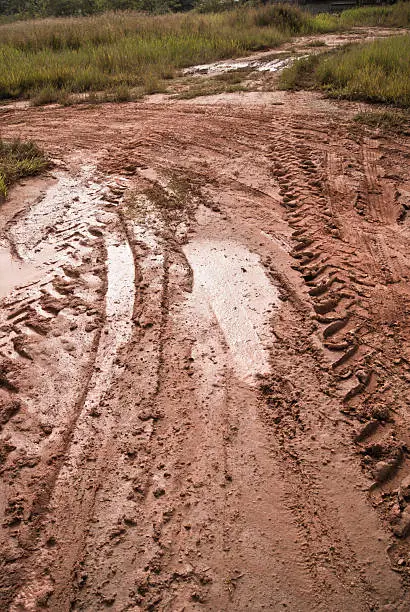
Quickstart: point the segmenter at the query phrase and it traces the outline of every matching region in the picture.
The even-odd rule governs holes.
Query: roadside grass
[[[248,52],[275,47],[297,35],[330,32],[358,25],[385,25],[406,26],[410,24],[410,3],[401,3],[390,7],[351,10],[337,15],[323,14],[314,16],[291,6],[271,4],[254,7],[238,7],[229,11],[203,14],[197,12],[156,15],[128,12],[109,13],[87,17],[54,18],[7,23],[0,26],[0,99],[33,98],[37,104],[64,101],[68,94],[105,91],[124,91],[138,87],[143,94],[165,89],[164,82],[172,78],[184,67],[238,56]]]
[[[220,73],[214,76],[213,80],[222,82],[228,84],[238,84],[242,82],[244,78],[248,77],[255,69],[251,67],[243,67],[241,68],[235,69]]]
[[[310,42],[308,46],[311,47],[315,48],[316,47],[321,47],[326,46],[326,42],[322,40],[312,40],[314,41]]]
[[[199,75],[189,77],[175,82],[175,85],[170,87],[166,92],[171,93],[173,98],[187,100],[192,99],[197,97],[242,91],[248,91],[250,86],[249,77],[254,73],[254,69],[250,67],[242,67],[244,68],[234,69],[214,75],[203,76]]]
[[[49,163],[43,151],[37,145],[32,142],[23,142],[19,140],[7,141],[0,139],[0,201],[6,198],[9,186],[21,178],[37,174],[47,168]]]
[[[387,111],[365,112],[359,113],[352,118],[355,124],[367,127],[372,129],[376,128],[382,131],[392,131],[402,133],[408,133],[410,125],[410,115],[408,111],[400,111],[395,110],[391,111]]]
[[[390,6],[385,6],[361,7],[344,11],[340,15],[340,25],[344,28],[348,28],[356,26],[372,26],[395,27],[408,27],[410,24],[410,2],[399,2]]]
[[[350,45],[341,49],[308,58],[295,63],[283,71],[279,80],[279,86],[283,89],[293,90],[314,88],[324,90],[329,96],[334,97],[393,104],[399,106],[410,107],[410,35],[400,35],[368,43]]]
[[[107,103],[114,103],[127,102],[140,100],[145,94],[147,90],[143,91],[141,87],[130,87],[121,84],[116,87],[108,90],[96,91],[90,91],[82,93],[71,93],[64,90],[59,91],[51,90],[47,87],[40,91],[35,96],[31,98],[30,103],[33,106],[40,106],[46,104],[59,104],[63,106],[85,105]],[[160,84],[156,84],[153,82],[150,87],[150,93],[161,93],[167,90]]]
[[[207,81],[195,87],[192,87],[173,96],[174,98],[178,99],[187,100],[199,97],[222,94],[223,93],[231,93],[248,90],[246,86],[240,83],[234,84],[229,84],[222,82],[216,82],[218,81],[211,82]]]
[[[303,58],[296,61],[284,69],[279,76],[278,83],[279,89],[292,91],[313,89],[317,85],[315,75],[317,67],[322,58],[317,55],[313,55],[307,58]]]
[[[56,103],[64,104],[68,101],[68,96],[67,92],[63,89],[57,89],[51,85],[47,85],[37,90],[33,90],[31,97],[31,104],[34,106],[39,106],[47,104]]]

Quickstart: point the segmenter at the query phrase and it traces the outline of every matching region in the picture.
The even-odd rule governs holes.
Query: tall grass
[[[367,7],[363,7],[347,10],[341,13],[339,19],[339,24],[343,27],[347,28],[359,25],[364,26],[402,27],[410,26],[410,2],[399,2],[391,6]]]
[[[45,169],[48,165],[48,161],[43,152],[37,145],[32,142],[23,142],[19,140],[9,141],[0,140],[0,202],[6,197],[8,188],[12,183],[21,178],[34,175]]]
[[[402,35],[367,43],[349,46],[332,53],[313,57],[297,63],[282,73],[280,81],[283,88],[290,89],[313,87],[324,89],[330,96],[375,102],[389,103],[404,107],[410,107],[410,35]]]
[[[362,9],[337,16],[325,14],[314,16],[289,6],[269,5],[254,7],[242,7],[216,14],[189,13],[185,14],[149,15],[133,12],[111,13],[95,16],[24,21],[0,25],[0,99],[30,97],[57,99],[68,92],[82,92],[115,89],[119,87],[137,87],[142,92],[158,88],[158,83],[164,79],[172,78],[179,69],[192,65],[240,55],[247,52],[274,47],[296,35],[325,32],[363,22],[399,22],[399,14],[402,9],[402,26],[410,22],[410,3],[384,9]]]
[[[251,10],[206,15],[192,14],[177,14],[154,16],[132,13],[109,14],[83,18],[51,19],[39,21],[23,22],[0,27],[0,98],[32,97],[46,87],[73,92],[83,92],[114,88],[120,85],[141,87],[144,91],[154,81],[171,78],[178,69],[191,65],[239,55],[248,51],[262,49],[276,46],[289,38],[292,34],[270,23],[261,27],[256,23],[257,11]]]

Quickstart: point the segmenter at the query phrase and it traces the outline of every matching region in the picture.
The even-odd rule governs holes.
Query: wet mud
[[[351,122],[363,104],[330,102],[313,93],[281,93],[283,105],[269,105],[263,93],[254,92],[246,104],[239,101],[105,104],[87,107],[9,109],[3,115],[3,137],[32,137],[45,147],[57,164],[49,176],[18,186],[0,210],[0,416],[1,610],[291,610],[403,612],[409,608],[410,520],[408,383],[410,379],[409,330],[409,143],[407,134],[370,131]]]
[[[278,303],[278,292],[270,282],[256,256],[239,244],[227,241],[197,240],[188,243],[183,249],[193,273],[194,283],[190,300],[194,305],[196,319],[205,318],[205,328],[212,327],[212,316],[230,350],[235,373],[238,378],[249,382],[269,373],[269,353],[266,346],[271,338],[269,327],[269,315]]]

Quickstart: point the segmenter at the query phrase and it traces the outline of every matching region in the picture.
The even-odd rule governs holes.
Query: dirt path
[[[408,138],[354,129],[350,120],[360,105],[327,102],[314,94],[276,94],[284,104],[272,105],[265,94],[246,93],[195,102],[141,103],[64,108],[2,109],[2,135],[34,138],[59,162],[52,175],[18,186],[0,212],[1,299],[0,338],[1,582],[2,610],[244,610],[403,611],[409,608],[407,569],[410,559],[406,535],[410,526],[408,445],[410,358],[408,350],[409,313],[410,179]]]

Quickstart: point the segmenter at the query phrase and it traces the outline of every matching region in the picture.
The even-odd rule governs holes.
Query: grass
[[[404,107],[410,107],[410,35],[400,35],[368,43],[351,45],[331,53],[314,56],[295,63],[283,72],[280,78],[280,85],[282,89],[295,89],[318,88],[327,92],[330,96],[350,99],[393,104]]]
[[[407,133],[410,123],[410,116],[408,112],[402,112],[395,110],[396,111],[368,112],[359,113],[352,119],[356,124],[371,128],[376,128],[384,131],[405,132]]]
[[[240,7],[219,13],[201,14],[197,12],[161,15],[150,15],[132,12],[112,13],[88,17],[57,18],[15,22],[0,25],[0,99],[33,98],[37,104],[65,100],[69,94],[103,91],[113,92],[113,98],[132,88],[143,94],[164,89],[164,81],[174,77],[180,69],[193,65],[238,56],[248,52],[275,47],[297,35],[322,33],[359,25],[397,25],[406,26],[410,24],[410,3],[404,3],[389,7],[351,10],[338,15],[323,14],[314,16],[290,6],[272,5]]]
[[[339,21],[342,28],[348,28],[356,26],[372,26],[395,27],[406,27],[410,25],[410,2],[399,2],[391,6],[367,7],[363,7],[347,10],[341,13]]]
[[[280,89],[293,91],[305,89],[313,89],[317,84],[315,78],[315,71],[322,58],[317,55],[312,55],[312,56],[298,60],[293,63],[282,71],[279,77],[278,85]]]
[[[239,83],[237,84],[227,84],[223,82],[216,82],[218,81],[211,82],[207,81],[195,87],[192,87],[187,90],[175,95],[174,98],[187,100],[199,97],[222,94],[223,93],[231,93],[248,90],[245,86]]]
[[[314,41],[310,42],[308,46],[311,47],[315,48],[316,47],[321,47],[326,46],[326,42],[322,40],[312,40]]]
[[[49,163],[44,153],[37,145],[32,142],[23,142],[19,140],[8,141],[0,140],[0,201],[6,198],[9,186],[16,181],[24,177],[37,174],[47,168]]]
[[[230,93],[248,90],[248,86],[243,83],[244,79],[247,79],[252,72],[252,68],[241,68],[237,70],[232,70],[218,74],[214,76],[203,78],[199,76],[195,76],[184,80],[182,90],[178,91],[178,89],[173,97],[186,100],[198,97],[226,93]]]

